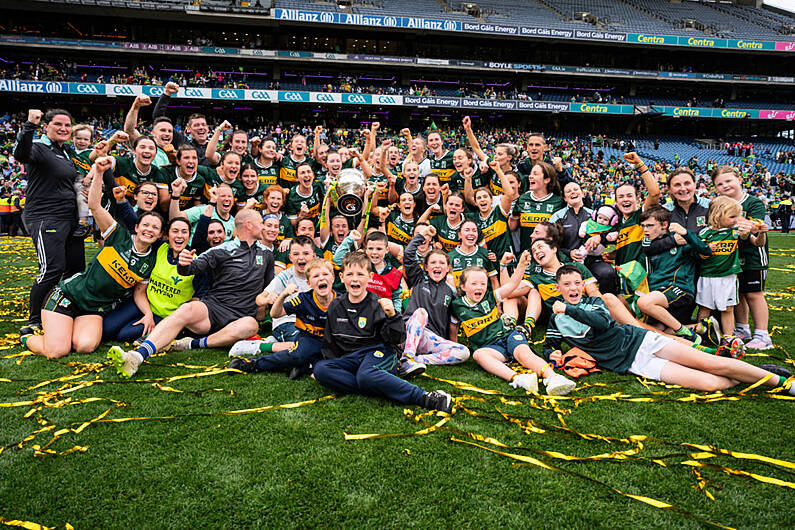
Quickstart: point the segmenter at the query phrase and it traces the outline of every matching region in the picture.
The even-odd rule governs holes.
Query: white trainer
[[[546,391],[548,395],[559,396],[567,395],[569,393],[576,387],[576,383],[561,375],[556,373],[544,381]]]
[[[522,388],[530,392],[538,392],[538,378],[536,373],[529,373],[527,374],[519,374],[509,383],[511,387],[516,388]]]
[[[261,340],[239,340],[231,348],[228,355],[231,357],[255,355],[260,353],[260,345],[265,342]]]

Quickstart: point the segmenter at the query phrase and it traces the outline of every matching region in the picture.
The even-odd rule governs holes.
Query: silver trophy
[[[353,217],[361,213],[364,205],[363,199],[365,192],[365,178],[361,171],[353,168],[349,168],[340,171],[337,181],[331,185],[329,192],[332,203],[342,215],[349,217]]]

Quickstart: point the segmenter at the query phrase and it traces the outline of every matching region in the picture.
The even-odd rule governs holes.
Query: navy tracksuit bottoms
[[[313,370],[315,379],[321,384],[335,391],[380,396],[404,404],[422,405],[425,392],[422,388],[416,386],[400,378],[396,374],[399,358],[393,348],[382,345],[357,350],[339,358],[322,360],[315,364]]]

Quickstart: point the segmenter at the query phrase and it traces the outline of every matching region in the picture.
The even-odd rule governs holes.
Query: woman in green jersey
[[[530,261],[529,252],[524,252],[521,257],[517,268],[508,282],[495,291],[489,289],[487,273],[482,267],[469,267],[462,272],[458,289],[459,296],[452,302],[453,325],[459,325],[469,340],[475,361],[485,370],[509,382],[512,387],[534,392],[538,392],[538,375],[542,375],[548,395],[565,395],[575,388],[575,383],[554,372],[550,365],[534,353],[526,339],[521,333],[508,329],[499,317],[498,305],[504,296],[516,288],[521,280],[522,272]],[[519,374],[506,365],[516,361],[533,372],[527,374]],[[512,255],[506,255],[501,263],[505,264],[515,259]]]
[[[229,122],[225,120],[220,126],[216,128],[212,137],[208,142],[205,153],[206,158],[210,163],[214,165],[219,163],[221,156],[218,152],[219,142],[221,137],[225,131],[232,130],[226,145],[224,151],[237,153],[244,163],[250,163],[254,160],[248,155],[248,135],[246,131],[237,129],[233,130],[233,126]]]
[[[746,344],[746,348],[765,350],[774,348],[768,332],[769,312],[764,292],[765,282],[768,265],[768,252],[767,233],[769,228],[765,221],[766,207],[760,199],[745,193],[739,171],[734,166],[721,166],[713,175],[712,180],[719,195],[729,197],[739,202],[742,207],[742,217],[752,223],[751,235],[748,239],[739,241],[740,260],[742,271],[738,276],[739,284],[739,300],[735,310],[736,321],[734,335],[744,340],[752,339]],[[755,329],[752,336],[749,324],[749,310],[754,322]]]
[[[138,300],[129,300],[110,312],[103,320],[103,340],[116,340],[122,342],[131,342],[148,334],[158,322],[173,312],[182,304],[193,299],[196,291],[196,283],[193,276],[181,276],[176,270],[179,253],[186,248],[190,239],[190,225],[185,217],[174,217],[166,227],[167,242],[158,245],[155,264],[146,287],[147,304],[142,308]]]
[[[258,147],[258,156],[253,160],[253,164],[256,169],[260,183],[269,186],[277,184],[280,168],[280,163],[281,155],[278,154],[276,143],[271,137],[267,137],[261,140],[257,137],[251,140],[252,148],[252,154]]]
[[[520,229],[520,250],[525,250],[530,248],[533,230],[538,223],[549,220],[552,215],[566,205],[561,195],[561,191],[557,179],[556,169],[552,165],[542,162],[538,162],[532,168],[527,180],[528,190],[516,200],[510,220],[511,231]]]
[[[109,157],[100,157],[94,164],[89,174],[92,180],[88,200],[90,210],[105,241],[104,247],[89,264],[86,270],[60,282],[51,292],[42,311],[42,335],[26,335],[21,338],[23,344],[33,352],[51,358],[58,358],[66,355],[73,349],[80,353],[92,353],[101,341],[103,316],[132,291],[134,299],[142,304],[146,304],[146,281],[153,270],[156,256],[151,247],[157,242],[162,232],[163,220],[159,214],[149,213],[141,215],[134,236],[117,223],[101,205],[102,183],[101,175],[112,165]]]
[[[267,186],[259,182],[256,168],[250,164],[245,164],[242,168],[240,174],[240,179],[241,187],[236,192],[237,209],[252,208],[259,211],[262,207],[263,196]]]

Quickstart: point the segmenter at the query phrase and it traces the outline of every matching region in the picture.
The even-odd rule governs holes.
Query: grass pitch
[[[152,358],[132,381],[120,381],[104,360],[107,344],[91,355],[71,355],[56,362],[24,355],[14,335],[26,313],[27,291],[36,260],[28,240],[4,238],[0,240],[0,358],[0,381],[0,494],[0,521],[27,521],[51,527],[100,528],[271,527],[465,528],[526,527],[697,528],[713,523],[740,528],[795,527],[795,466],[725,455],[681,444],[697,444],[794,462],[793,403],[757,388],[738,396],[746,384],[716,397],[658,385],[645,386],[634,377],[600,373],[585,378],[569,400],[526,396],[479,369],[472,360],[458,367],[429,367],[429,376],[475,385],[473,390],[422,377],[415,381],[426,389],[445,389],[461,399],[456,413],[444,424],[424,435],[346,440],[345,434],[411,434],[445,419],[374,398],[340,396],[291,408],[266,408],[315,400],[331,395],[312,380],[289,381],[284,374],[235,375],[213,374],[229,361],[224,351],[176,352]],[[782,362],[795,342],[793,299],[795,239],[774,234],[768,287],[772,326],[784,327],[773,336],[780,348],[764,356],[746,356],[751,363]],[[477,390],[496,390],[506,395],[489,395]],[[685,461],[712,465],[695,469]],[[756,475],[727,474],[726,468]],[[564,457],[597,457],[575,461]]]

